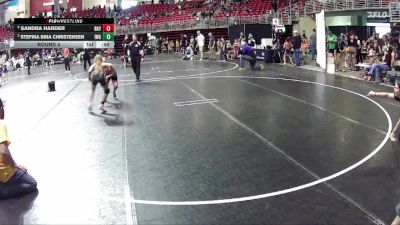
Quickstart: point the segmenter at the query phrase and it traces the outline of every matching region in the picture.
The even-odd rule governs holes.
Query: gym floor
[[[63,64],[50,69],[34,68],[30,77],[23,71],[11,72],[8,86],[0,88],[0,96],[5,102],[5,115],[12,144],[10,148],[17,163],[25,165],[38,182],[39,193],[0,202],[0,224],[252,224],[390,224],[395,215],[395,207],[400,200],[399,178],[400,166],[399,144],[390,142],[389,135],[400,114],[400,105],[389,100],[365,97],[369,90],[393,91],[390,88],[352,79],[294,68],[268,64],[265,71],[253,72],[249,70],[240,73],[235,63],[200,61],[183,61],[177,56],[148,56],[142,64],[142,82],[136,83],[131,67],[123,69],[117,61],[120,84],[115,101],[110,94],[106,113],[102,114],[96,108],[93,114],[88,112],[90,85],[80,63],[72,65],[72,75],[64,73]],[[56,92],[47,92],[48,81],[55,81]],[[103,89],[98,86],[95,101],[99,105]]]

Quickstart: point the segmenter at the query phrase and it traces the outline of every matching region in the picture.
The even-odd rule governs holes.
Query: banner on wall
[[[322,69],[326,70],[327,66],[326,57],[326,36],[325,23],[325,19],[324,10],[320,11],[322,12],[316,14],[316,25],[317,45],[317,62]]]

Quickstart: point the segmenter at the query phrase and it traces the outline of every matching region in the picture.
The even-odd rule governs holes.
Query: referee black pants
[[[69,58],[64,58],[65,68],[66,71],[70,71],[70,63]]]
[[[84,58],[84,70],[86,71],[87,70],[86,63],[87,61],[90,68],[91,64],[90,58]]]
[[[32,62],[28,61],[27,64],[28,75],[31,75],[30,71],[31,63]]]
[[[136,79],[140,79],[140,70],[141,56],[133,56],[132,58],[131,56],[131,60],[132,68],[136,76]]]

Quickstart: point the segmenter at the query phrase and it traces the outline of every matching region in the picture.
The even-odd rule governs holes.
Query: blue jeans
[[[380,74],[382,72],[390,70],[390,67],[388,65],[384,64],[380,64],[374,63],[376,64],[373,64],[371,68],[370,68],[368,73],[372,75],[373,74],[375,78],[375,81],[378,82],[382,82]]]
[[[294,49],[295,58],[295,62],[297,66],[300,66],[301,64],[301,53],[302,55],[301,49]]]
[[[245,61],[249,61],[251,69],[254,70],[259,70],[261,69],[259,65],[256,64],[257,60],[257,59],[247,55],[242,55],[240,59],[240,66],[241,68],[245,68]]]
[[[11,178],[10,180],[5,183],[0,183],[0,200],[3,199],[17,197],[27,194],[31,193],[37,190],[37,183],[35,179],[29,174],[21,169],[17,169],[15,173]]]
[[[225,51],[221,49],[220,52],[220,60],[227,60],[226,55],[226,51]]]
[[[312,60],[316,59],[317,55],[317,50],[316,46],[311,46]]]

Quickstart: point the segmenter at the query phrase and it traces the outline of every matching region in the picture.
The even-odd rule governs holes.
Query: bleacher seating
[[[0,40],[1,42],[6,40],[10,40],[14,38],[14,33],[10,27],[8,26],[0,26]]]
[[[144,25],[162,24],[168,22],[197,20],[198,15],[202,13],[208,14],[211,10],[214,14],[209,17],[220,19],[229,16],[256,16],[264,14],[272,9],[272,0],[242,0],[241,3],[229,3],[224,6],[218,1],[199,0],[195,1],[178,2],[175,4],[147,4],[135,6],[118,12],[118,25],[129,25],[134,24],[139,26]],[[64,12],[63,17],[68,18],[72,18],[76,17],[81,18],[103,18],[107,16],[106,8],[100,7],[95,7],[95,8],[84,10],[79,10],[75,12]],[[8,27],[0,27],[0,41],[11,39],[13,38],[13,31]],[[289,4],[290,0],[280,0],[278,3],[278,8],[283,8]]]
[[[139,5],[123,11],[122,14],[125,15],[121,19],[119,23],[121,25],[126,25],[131,24],[134,19],[138,19],[138,25],[145,24],[162,23],[172,21],[178,21],[187,20],[192,18],[194,13],[202,10],[202,7],[196,7],[197,5],[202,6],[204,5],[204,1],[194,1],[196,2],[191,2],[172,4],[155,4]]]
[[[96,8],[85,10],[79,10],[75,12],[68,12],[64,13],[64,17],[67,18],[71,18],[75,17],[80,18],[90,18],[88,17],[95,18],[105,18],[106,16],[106,9],[104,8],[100,8],[96,7]]]
[[[215,14],[211,16],[218,19],[230,16],[257,16],[262,15],[272,10],[272,0],[251,0],[243,1],[240,3],[230,3],[223,6],[220,1],[210,1],[201,0],[197,1],[188,1],[184,3],[180,2],[173,4],[150,4],[140,5],[124,10],[120,14],[119,25],[133,25],[131,24],[139,25],[158,24],[168,22],[193,20],[197,18],[197,14],[203,12],[207,13],[212,10]],[[290,2],[290,0],[281,0],[277,2],[279,9],[286,7]]]

